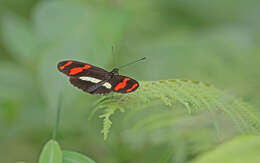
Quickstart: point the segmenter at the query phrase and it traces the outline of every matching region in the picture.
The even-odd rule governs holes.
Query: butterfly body
[[[70,77],[70,83],[76,87],[86,92],[93,94],[105,94],[113,92],[125,93],[129,93],[134,91],[139,87],[139,83],[135,80],[131,78],[120,75],[118,74],[119,70],[118,68],[114,68],[111,72],[109,72],[103,69],[92,65],[77,61],[71,60],[67,60],[69,61],[63,61],[58,63],[58,70],[63,73]]]

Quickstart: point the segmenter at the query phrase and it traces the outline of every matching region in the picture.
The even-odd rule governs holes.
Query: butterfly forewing
[[[58,63],[58,70],[67,75],[71,77],[89,76],[92,76],[98,78],[102,78],[104,75],[108,73],[107,71],[101,68],[91,65],[92,64],[87,64],[82,62],[71,60],[66,60],[68,61],[63,61]]]

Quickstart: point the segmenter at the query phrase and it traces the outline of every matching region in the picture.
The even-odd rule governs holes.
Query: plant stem
[[[60,117],[62,104],[62,93],[60,92],[58,99],[57,111],[56,118],[56,122],[55,126],[53,130],[53,135],[52,137],[55,141],[57,133],[60,121]]]

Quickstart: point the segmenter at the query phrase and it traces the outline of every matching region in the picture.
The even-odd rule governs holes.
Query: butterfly
[[[112,92],[125,93],[129,93],[134,91],[139,87],[139,83],[135,80],[129,77],[119,75],[119,70],[118,68],[114,68],[113,70],[109,72],[99,67],[94,66],[90,64],[84,63],[79,61],[71,60],[65,60],[67,61],[62,61],[58,63],[57,67],[59,71],[63,73],[69,77],[69,80],[72,85],[84,91],[85,92],[92,94],[107,94]],[[142,58],[141,60],[145,59],[146,58]],[[139,60],[138,60],[134,62],[138,62]]]

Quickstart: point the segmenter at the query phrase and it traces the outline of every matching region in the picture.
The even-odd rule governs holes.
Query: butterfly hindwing
[[[139,87],[139,83],[135,80],[131,78],[125,76],[119,75],[114,75],[112,79],[108,82],[110,82],[110,84],[114,87],[112,88],[114,92],[125,93],[129,93],[134,91]]]
[[[99,87],[99,88],[92,92],[89,92],[88,89],[90,87],[96,84],[96,83],[91,82],[89,81],[85,81],[77,78],[71,77],[70,79],[70,83],[76,87],[84,91],[85,92],[87,92],[93,94],[106,94],[111,92],[112,90],[111,88],[109,89],[104,86]]]

